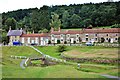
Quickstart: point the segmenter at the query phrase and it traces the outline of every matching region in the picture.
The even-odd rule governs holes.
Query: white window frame
[[[24,36],[22,39],[22,43],[24,43]]]
[[[29,36],[27,42],[30,43],[30,38]]]
[[[38,41],[38,37],[35,38],[35,42],[37,45]]]

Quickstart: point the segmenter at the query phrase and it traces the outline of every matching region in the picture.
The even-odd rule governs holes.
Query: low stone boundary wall
[[[82,63],[87,62],[99,63],[103,64],[101,63],[106,64],[116,64],[120,63],[120,59],[109,59],[95,58],[72,58],[63,56],[61,57],[67,61],[73,61]]]

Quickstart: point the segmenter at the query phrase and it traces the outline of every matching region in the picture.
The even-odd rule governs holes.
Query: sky
[[[44,5],[52,6],[53,5],[65,5],[66,4],[67,5],[76,3],[74,4],[76,4],[90,3],[90,2],[94,3],[105,2],[108,0],[0,0],[0,13],[11,11],[21,9],[35,8],[35,7],[39,8],[43,6]],[[116,1],[120,1],[120,0],[113,0]]]

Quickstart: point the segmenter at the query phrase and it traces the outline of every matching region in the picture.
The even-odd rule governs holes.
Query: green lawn
[[[118,58],[118,48],[107,48],[103,47],[91,46],[81,46],[83,47],[79,46],[71,46],[67,47],[67,48],[65,52],[63,52],[63,55],[70,57],[84,58],[88,57],[86,58],[99,58],[97,57],[106,58]],[[45,54],[47,54],[54,57],[59,58],[60,58],[60,55],[61,53],[57,51],[58,45],[57,47],[55,46],[46,46],[48,47],[44,46],[46,47],[36,46],[36,48],[43,52]]]
[[[2,69],[3,69],[2,73],[2,77],[5,78],[105,78],[99,75],[102,73],[104,73],[113,75],[117,75],[117,72],[114,71],[118,71],[117,70],[116,66],[105,65],[95,64],[97,65],[93,64],[81,64],[81,69],[77,70],[77,64],[75,63],[74,65],[70,65],[58,64],[50,66],[44,67],[28,66],[27,68],[23,69],[20,67],[20,61],[21,63],[22,59],[14,59],[10,58],[11,55],[20,56],[25,56],[30,57],[41,56],[41,55],[31,48],[30,47],[20,46],[14,46],[10,47],[7,46],[3,47],[2,48],[3,60],[2,65],[3,63]],[[54,57],[60,58],[59,54],[61,53],[57,52],[57,48],[56,46],[42,47],[37,46],[36,48],[40,49],[40,50],[46,54],[50,55]],[[71,49],[75,49],[78,47],[70,47],[66,49],[68,50],[66,51],[70,51]],[[38,63],[40,62],[35,62],[35,64]]]

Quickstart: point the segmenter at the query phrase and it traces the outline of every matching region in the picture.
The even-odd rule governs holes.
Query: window
[[[50,35],[53,37],[54,37],[54,34]]]
[[[115,38],[115,40],[118,40],[118,38]]]
[[[117,37],[117,34],[116,35]]]
[[[94,39],[97,41],[97,38]]]
[[[68,39],[67,41],[69,42],[71,40]]]
[[[86,34],[86,37],[88,37],[88,34]]]
[[[105,35],[108,36],[108,34]]]
[[[60,40],[63,41],[63,39]]]
[[[28,38],[28,43],[30,43],[30,38]]]
[[[77,39],[77,42],[79,42],[79,39]]]
[[[94,35],[97,36],[97,34]]]
[[[76,37],[79,37],[79,34],[76,34]]]
[[[36,36],[35,41],[35,43],[38,43],[38,38]]]
[[[54,40],[51,41],[54,42]]]
[[[67,37],[70,37],[70,34],[67,34]]]
[[[61,37],[63,37],[63,34],[61,34]]]
[[[108,38],[105,39],[108,40]]]
[[[86,38],[86,41],[88,41],[88,38]]]
[[[22,38],[22,43],[24,43],[24,38]]]

